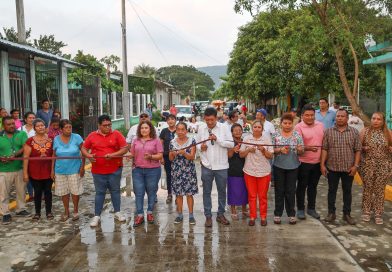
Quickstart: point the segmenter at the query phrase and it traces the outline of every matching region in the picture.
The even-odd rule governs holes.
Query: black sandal
[[[52,213],[48,213],[47,215],[47,219],[50,220],[54,219],[54,217]]]
[[[33,221],[37,221],[40,220],[40,215],[39,214],[35,214],[32,218]]]

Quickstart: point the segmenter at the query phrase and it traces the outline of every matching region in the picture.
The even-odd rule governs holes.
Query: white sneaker
[[[90,223],[90,227],[94,227],[98,226],[98,225],[100,221],[100,216],[94,216]]]
[[[118,220],[120,222],[124,222],[126,221],[126,217],[120,212],[116,212],[114,216],[115,220]]]

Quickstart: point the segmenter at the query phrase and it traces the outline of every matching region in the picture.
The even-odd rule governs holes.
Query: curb
[[[392,185],[386,185],[385,192],[385,200],[392,201]],[[356,183],[358,185],[362,186],[363,183],[361,178],[360,177],[358,173],[357,173],[354,178],[354,183]]]

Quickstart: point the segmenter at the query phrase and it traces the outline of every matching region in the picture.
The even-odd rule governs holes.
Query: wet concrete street
[[[270,191],[268,226],[263,228],[258,221],[255,227],[249,227],[246,220],[232,221],[230,226],[223,226],[214,221],[213,228],[205,229],[202,208],[202,186],[195,200],[195,217],[197,221],[195,227],[188,224],[187,209],[185,204],[184,222],[178,225],[173,223],[176,214],[174,202],[168,206],[165,202],[167,191],[160,189],[155,213],[156,223],[152,225],[146,225],[133,229],[134,197],[127,196],[126,188],[122,200],[122,208],[128,219],[126,223],[114,223],[109,201],[103,215],[101,226],[95,229],[90,228],[88,223],[93,214],[93,190],[90,176],[85,181],[86,194],[82,197],[81,210],[83,214],[78,222],[58,223],[62,210],[61,204],[57,196],[54,201],[54,211],[57,216],[53,222],[43,219],[37,224],[23,218],[15,219],[11,225],[1,226],[0,243],[0,271],[173,271],[364,271],[389,271],[386,262],[392,259],[390,247],[392,240],[391,216],[392,206],[387,202],[385,222],[385,226],[377,226],[373,223],[364,224],[360,221],[357,226],[347,226],[339,220],[334,224],[325,225],[320,221],[309,218],[292,227],[284,216],[282,225],[274,225],[272,221],[273,209],[273,187]],[[319,189],[319,205],[322,216],[326,214],[326,182],[322,180]],[[360,211],[361,187],[355,186],[353,215],[359,220]],[[213,210],[217,209],[217,196],[214,188],[213,203]],[[338,195],[338,211],[342,196]],[[124,172],[129,174],[129,167]]]

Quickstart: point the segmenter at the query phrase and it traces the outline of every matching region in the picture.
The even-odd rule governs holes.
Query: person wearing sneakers
[[[322,123],[315,120],[315,109],[310,105],[305,105],[302,110],[302,121],[295,126],[295,129],[302,138],[305,146],[304,153],[299,155],[299,160],[301,164],[298,169],[298,180],[296,192],[297,212],[297,218],[301,220],[306,219],[305,212],[305,195],[307,195],[307,214],[314,218],[318,219],[321,217],[316,210],[316,204],[317,188],[321,174],[320,168],[321,150],[320,145],[321,147],[324,134],[324,127]]]
[[[225,217],[224,215],[226,203],[226,189],[228,174],[228,170],[229,166],[227,153],[229,149],[234,147],[234,144],[232,136],[229,132],[226,125],[218,123],[217,112],[216,108],[206,108],[204,115],[204,119],[207,125],[200,127],[196,139],[196,143],[208,139],[210,140],[208,141],[196,146],[200,152],[201,164],[201,178],[203,185],[203,196],[204,214],[206,217],[205,227],[212,227],[212,212],[211,214],[212,205],[211,194],[213,182],[215,180],[218,193],[218,213],[216,221],[224,225],[229,225],[230,223]]]
[[[170,159],[169,158],[169,152],[170,142],[174,139],[176,130],[176,118],[174,115],[170,114],[166,117],[166,120],[168,127],[164,128],[161,132],[159,136],[160,139],[164,149],[163,156],[163,161],[164,167],[166,174],[166,179],[168,195],[166,201],[167,205],[168,204],[172,203],[172,179],[171,175],[172,163]]]
[[[30,214],[26,211],[25,204],[25,192],[26,184],[23,180],[23,173],[22,169],[23,163],[22,161],[7,161],[6,158],[18,157],[23,154],[23,146],[27,139],[27,134],[23,131],[16,130],[14,120],[11,116],[3,117],[2,124],[4,129],[0,134],[0,193],[1,211],[3,215],[3,224],[7,224],[11,223],[11,215],[9,209],[9,202],[10,192],[13,184],[15,185],[16,191],[17,208],[16,215],[19,216],[26,216]]]
[[[78,207],[80,196],[83,192],[83,186],[82,179],[84,175],[85,159],[62,160],[61,157],[73,156],[78,157],[81,155],[80,149],[82,148],[83,140],[81,136],[75,133],[72,133],[72,122],[66,119],[62,119],[59,123],[59,127],[62,133],[54,138],[53,147],[53,156],[58,158],[52,161],[52,170],[51,177],[56,182],[55,194],[61,197],[65,211],[61,218],[61,222],[67,221],[70,217],[69,204],[71,195],[74,210],[73,211],[72,220],[74,221],[79,220]]]
[[[342,180],[343,200],[343,220],[349,224],[354,226],[355,222],[351,216],[352,188],[353,180],[359,166],[361,151],[362,147],[358,131],[348,125],[349,114],[347,110],[343,109],[339,109],[336,113],[336,126],[326,129],[323,140],[321,159],[321,165],[320,165],[322,174],[328,178],[328,214],[324,221],[331,223],[336,219],[336,206],[335,208],[336,196],[340,179]]]
[[[267,198],[271,177],[271,166],[269,160],[273,158],[273,149],[270,138],[269,136],[264,135],[262,122],[258,120],[253,122],[252,129],[252,134],[244,138],[244,142],[249,143],[253,145],[242,143],[239,154],[241,158],[245,158],[245,163],[243,168],[245,181],[248,192],[249,212],[249,226],[254,226],[257,215],[257,199],[259,202],[259,209],[261,220],[260,222],[262,226],[267,226],[267,208],[268,202]]]
[[[144,223],[144,197],[146,193],[148,197],[147,220],[150,224],[154,223],[154,218],[152,214],[157,196],[158,184],[161,177],[161,162],[163,155],[163,149],[162,144],[158,137],[157,137],[155,129],[150,121],[140,121],[137,131],[137,138],[132,143],[130,151],[130,157],[133,158],[133,166],[132,173],[133,189],[136,198],[135,202],[136,206],[136,212],[133,226],[137,227]]]
[[[101,115],[98,119],[98,130],[89,134],[84,143],[81,150],[83,155],[91,161],[92,165],[92,169],[91,170],[96,193],[95,196],[95,215],[90,223],[90,227],[95,227],[99,224],[101,212],[102,212],[105,199],[106,191],[109,190],[111,195],[111,199],[114,210],[114,218],[121,222],[127,221],[125,217],[120,211],[121,201],[120,183],[122,171],[123,160],[120,156],[126,154],[128,150],[128,146],[123,135],[116,130],[111,129],[112,124],[109,115]],[[100,158],[95,158],[96,156]]]
[[[296,224],[295,211],[295,191],[298,173],[298,168],[300,164],[298,157],[298,155],[303,153],[303,140],[297,131],[294,131],[294,119],[292,113],[284,113],[281,118],[281,130],[273,134],[272,139],[272,144],[275,145],[274,150],[274,154],[275,154],[273,166],[275,179],[275,200],[274,223],[279,225],[281,222],[281,217],[285,207],[290,224]]]
[[[183,222],[183,196],[186,196],[189,213],[189,224],[193,225],[196,224],[193,214],[194,201],[193,196],[198,193],[197,178],[195,165],[194,161],[196,152],[196,146],[195,148],[196,141],[192,138],[187,136],[187,125],[183,122],[179,122],[176,126],[176,131],[177,137],[170,142],[170,149],[169,158],[172,162],[172,189],[176,197],[177,210],[178,214],[174,222],[177,224]]]

